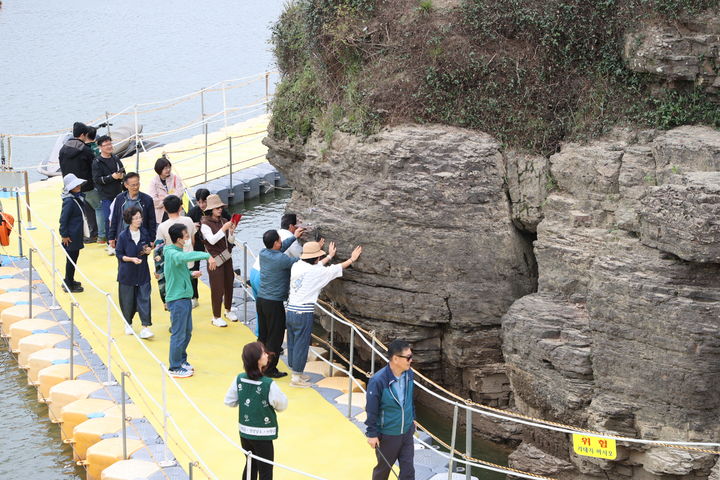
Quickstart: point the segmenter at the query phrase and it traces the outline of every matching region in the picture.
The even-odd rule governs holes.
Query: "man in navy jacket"
[[[412,359],[412,351],[410,345],[402,340],[394,340],[388,347],[389,363],[373,375],[368,382],[366,400],[366,434],[370,446],[376,449],[377,464],[373,471],[372,480],[387,480],[392,466],[398,460],[400,468],[399,480],[411,480],[415,479],[414,462],[414,438],[413,440],[415,411],[413,400],[414,382],[414,374],[411,369]]]
[[[117,195],[111,206],[110,211],[111,211],[107,238],[111,248],[115,248],[116,240],[122,230],[127,227],[123,219],[123,212],[134,205],[139,208],[142,214],[143,220],[142,227],[145,228],[152,238],[155,238],[157,227],[155,216],[149,213],[154,211],[154,206],[152,198],[148,195],[139,191],[140,187],[140,179],[139,174],[132,172],[125,174],[124,183],[126,191]],[[114,251],[110,254],[114,255]]]

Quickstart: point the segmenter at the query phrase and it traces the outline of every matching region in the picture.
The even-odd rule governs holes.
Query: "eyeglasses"
[[[413,354],[410,354],[406,356],[402,355],[395,355],[398,357],[406,359],[408,361],[412,361],[413,357]]]

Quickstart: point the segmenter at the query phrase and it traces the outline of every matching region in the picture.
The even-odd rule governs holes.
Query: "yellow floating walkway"
[[[314,389],[297,389],[289,387],[289,376],[277,382],[289,398],[289,409],[279,414],[279,438],[275,444],[276,461],[326,479],[367,479],[374,464],[374,456],[361,431]],[[249,329],[240,322],[221,328],[211,326],[210,290],[200,281],[200,307],[193,311],[194,329],[188,357],[197,372],[192,378],[176,380],[208,418],[238,444],[237,410],[225,407],[223,400],[227,388],[242,368],[241,346],[255,340]],[[238,449],[231,445],[194,410],[169,379],[167,379],[168,410],[181,429],[182,435],[171,425],[169,447],[182,466],[187,469],[188,462],[198,460],[192,447],[219,479],[239,478],[246,460]],[[137,386],[140,380],[158,404],[162,401],[162,370],[135,338],[125,335],[123,320],[114,309],[111,316],[112,332],[134,373],[127,379],[128,393],[162,436],[162,410]],[[31,204],[35,229],[22,232],[33,240],[24,242],[25,250],[33,241],[47,258],[51,257],[51,237],[43,222],[56,229],[60,211],[61,178],[31,185]],[[80,252],[79,269],[117,301],[117,258],[108,256],[100,245],[88,245]],[[169,339],[169,313],[164,311],[153,281],[152,314],[154,338],[144,343],[162,362],[167,362]],[[76,276],[86,289],[75,296],[95,324],[104,329],[107,322],[106,299],[94,289],[86,278]],[[107,357],[107,340],[76,311],[76,325],[95,351],[104,361]],[[256,142],[233,146],[234,157],[239,159],[263,150],[259,135]],[[177,170],[184,178],[203,170],[202,162],[191,161],[178,164],[173,158]],[[235,134],[250,133],[268,121],[264,116],[233,130]],[[51,273],[36,256],[34,266],[48,286],[52,285]],[[276,466],[275,479],[307,478]],[[58,301],[66,312],[70,312],[70,296],[57,287]],[[113,351],[112,373],[119,380],[122,364],[118,351]],[[211,157],[210,169],[226,167],[226,155]],[[157,156],[144,153],[141,168],[151,168]],[[60,248],[56,247],[56,256],[61,272],[65,262]],[[149,173],[141,177],[144,185],[152,178]],[[129,171],[132,159],[125,159]],[[182,440],[184,434],[192,448]],[[204,477],[195,471],[195,479]]]

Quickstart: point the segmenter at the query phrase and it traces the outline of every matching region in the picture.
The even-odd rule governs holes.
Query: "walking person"
[[[284,302],[288,299],[291,266],[300,258],[291,258],[283,253],[304,233],[304,228],[297,228],[293,236],[282,242],[276,230],[269,230],[264,233],[263,240],[265,247],[259,252],[260,262],[260,285],[256,302],[259,331],[258,340],[267,346],[268,351],[273,353],[265,375],[272,378],[280,378],[286,376],[288,372],[280,372],[277,368],[278,359],[282,351],[282,346],[286,325]]]
[[[262,343],[254,342],[244,346],[242,356],[244,372],[237,375],[227,391],[224,402],[229,407],[239,407],[238,413],[239,427],[242,448],[259,457],[272,461],[274,460],[274,447],[273,442],[278,436],[278,425],[276,413],[285,410],[288,404],[288,399],[273,380],[263,375],[269,365],[269,356]],[[273,480],[273,465],[253,458],[249,479]],[[241,478],[246,480],[248,466],[246,465]]]
[[[185,187],[180,177],[172,172],[172,164],[164,155],[155,162],[154,170],[158,174],[152,179],[147,191],[153,200],[156,216],[156,223],[160,223],[166,219],[163,204],[162,202],[167,195],[175,195],[182,199],[185,192]]]
[[[372,480],[387,480],[393,464],[398,460],[400,469],[399,480],[415,480],[414,462],[414,445],[413,441],[415,412],[413,399],[414,381],[414,373],[411,368],[413,354],[410,345],[402,340],[394,340],[388,347],[389,363],[373,375],[368,382],[366,398],[366,435],[368,443],[376,451],[377,463],[373,470]]]
[[[172,243],[163,247],[164,263],[164,274],[166,285],[166,302],[171,318],[171,332],[169,352],[169,373],[176,378],[186,378],[194,375],[194,369],[188,362],[187,350],[192,334],[192,306],[191,301],[192,289],[190,280],[191,276],[190,271],[187,266],[187,262],[197,261],[207,259],[208,272],[216,269],[215,260],[206,252],[184,252],[183,247],[190,238],[188,228],[181,224],[173,224],[169,230],[169,236]]]
[[[181,224],[187,227],[190,234],[190,238],[185,244],[183,248],[184,252],[193,252],[193,247],[192,242],[194,241],[196,228],[194,222],[188,217],[180,215],[181,205],[181,199],[174,195],[169,195],[164,198],[163,203],[166,213],[167,219],[158,226],[156,235],[156,239],[161,240],[167,245],[172,243],[168,233],[170,227],[175,224]],[[161,288],[160,293],[161,300],[165,305],[165,290]],[[187,267],[190,268],[197,262],[189,262]],[[191,275],[191,279],[196,280],[195,275]]]
[[[218,195],[208,195],[205,213],[201,220],[201,232],[204,239],[205,250],[215,259],[217,269],[212,272],[208,272],[211,291],[211,301],[213,314],[212,325],[219,327],[226,327],[227,323],[221,316],[221,306],[225,307],[225,319],[235,322],[239,319],[232,309],[233,290],[234,276],[233,265],[231,252],[234,245],[234,237],[233,233],[237,225],[230,221],[226,221],[222,216],[222,211],[225,206]]]
[[[151,290],[148,257],[152,252],[152,239],[147,231],[142,225],[142,213],[138,207],[131,207],[123,212],[124,222],[128,224],[128,228],[122,231],[118,237],[115,251],[118,259],[118,293],[120,308],[127,323],[125,333],[129,335],[133,335],[132,322],[134,315],[138,313],[142,326],[139,336],[143,339],[153,338],[154,334],[150,329],[152,324],[151,317],[151,301],[150,296]]]
[[[126,191],[117,195],[110,206],[109,227],[107,232],[109,247],[109,253],[113,255],[117,236],[127,226],[124,222],[122,213],[127,209],[133,206],[139,207],[143,214],[143,225],[151,236],[155,237],[157,228],[156,217],[154,214],[153,200],[150,196],[140,191],[140,177],[138,173],[134,172],[129,172],[124,176],[123,183]]]
[[[95,157],[92,166],[92,175],[95,187],[100,197],[100,206],[95,210],[98,227],[98,243],[102,244],[106,243],[109,228],[110,206],[112,202],[123,190],[123,179],[125,172],[124,166],[122,162],[117,156],[113,154],[113,144],[110,136],[104,135],[97,138],[97,143],[101,153]]]
[[[74,275],[80,251],[84,246],[83,238],[89,236],[89,227],[84,208],[84,195],[81,191],[82,186],[87,182],[83,179],[77,178],[75,174],[69,173],[63,177],[64,186],[61,211],[59,222],[59,232],[62,244],[67,254],[64,283],[62,287],[64,291],[78,293],[84,290],[80,282],[75,281]]]
[[[356,247],[347,261],[330,266],[326,266],[336,253],[336,248],[334,242],[330,243],[327,255],[322,249],[322,242],[308,242],[302,247],[301,261],[295,263],[291,268],[290,287],[286,317],[288,356],[288,364],[292,371],[290,386],[295,387],[310,387],[309,377],[304,374],[311,338],[315,304],[322,289],[334,279],[342,276],[344,270],[357,261],[362,251],[362,246]]]
[[[59,163],[62,175],[65,176],[72,173],[78,178],[85,180],[81,190],[84,193],[90,192],[95,188],[92,180],[92,164],[95,157],[90,146],[84,143],[88,141],[87,135],[89,127],[83,123],[76,121],[73,125],[72,138],[68,139],[61,148],[58,154]],[[85,215],[89,228],[89,235],[84,239],[88,244],[97,241],[97,227],[94,210],[87,202],[83,202],[83,207]]]

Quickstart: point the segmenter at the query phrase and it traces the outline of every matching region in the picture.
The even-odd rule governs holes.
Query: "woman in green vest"
[[[253,342],[248,344],[243,348],[242,357],[245,371],[237,376],[227,391],[224,402],[229,407],[239,406],[239,428],[242,448],[256,456],[272,461],[274,460],[273,440],[278,437],[278,425],[275,411],[282,411],[287,408],[288,400],[286,396],[271,378],[262,376],[268,364],[268,354],[261,342]],[[254,480],[258,479],[258,473],[260,480],[271,480],[273,475],[273,465],[257,459],[252,459],[250,479]],[[246,478],[247,468],[246,464],[242,478]]]

